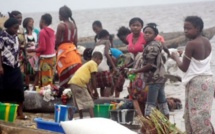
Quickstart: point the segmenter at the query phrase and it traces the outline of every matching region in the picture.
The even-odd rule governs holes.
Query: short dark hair
[[[46,13],[47,14],[42,15],[41,19],[44,20],[45,24],[48,25],[52,24],[52,16],[50,14]]]
[[[4,27],[7,28],[9,28],[17,24],[19,24],[19,21],[17,19],[13,18],[9,18],[9,20],[8,18],[4,24]]]
[[[156,36],[160,33],[159,32],[157,28],[157,24],[155,23],[148,23],[146,26],[145,28],[144,26],[143,33],[147,27],[149,27],[154,31]]]
[[[34,20],[32,19],[34,18],[28,17],[24,19],[23,23],[23,27],[26,28],[27,28],[27,26],[30,20]]]
[[[92,58],[94,58],[102,60],[103,58],[102,53],[97,51],[93,53]]]
[[[144,23],[142,19],[138,17],[136,17],[132,18],[129,22],[129,26],[130,26],[137,21],[141,23],[141,24],[143,28]]]
[[[102,23],[98,20],[97,20],[93,22],[92,26],[97,26],[101,28],[102,27]]]
[[[122,36],[126,36],[131,33],[130,29],[124,26],[122,26],[118,29],[117,36],[119,38]]]
[[[14,16],[16,16],[20,14],[21,15],[22,15],[20,11],[15,10],[11,12],[8,12],[9,16],[9,18],[14,18]]]
[[[98,39],[100,39],[110,35],[108,31],[104,29],[103,30],[99,32],[98,37]]]
[[[204,23],[202,19],[200,18],[202,17],[196,16],[187,16],[184,21],[185,21],[189,22],[195,26],[193,27],[199,28],[200,32],[202,32],[204,25]]]

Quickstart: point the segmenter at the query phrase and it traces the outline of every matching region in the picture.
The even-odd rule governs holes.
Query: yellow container
[[[14,122],[15,118],[16,120],[17,113],[17,109],[18,105],[16,104],[4,103],[0,103],[0,120],[2,120],[8,122]]]

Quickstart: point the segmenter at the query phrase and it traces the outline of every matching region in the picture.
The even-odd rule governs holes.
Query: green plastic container
[[[114,105],[112,104],[96,104],[94,108],[94,115],[95,117],[99,117],[110,118],[110,110],[112,110]]]
[[[17,109],[18,105],[16,104],[4,103],[0,103],[0,120],[2,120],[8,122],[14,122],[16,118],[17,114]]]

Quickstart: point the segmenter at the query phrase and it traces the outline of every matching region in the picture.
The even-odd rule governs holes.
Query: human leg
[[[157,99],[158,95],[159,87],[157,84],[151,84],[150,86],[149,84],[149,89],[148,91],[146,104],[145,109],[145,116],[149,116],[154,108],[156,108]]]
[[[81,110],[77,110],[79,111],[79,115],[80,119],[83,119],[83,111]]]
[[[165,95],[165,93],[164,89],[165,85],[163,84],[159,84],[160,86],[160,88],[158,92],[158,105],[159,109],[161,112],[162,113],[169,119],[169,110],[167,102]]]
[[[40,80],[41,84],[39,85],[43,86],[41,87],[46,86],[50,84],[53,84],[54,73],[56,61],[56,57],[51,57],[53,58],[41,58],[40,61]]]
[[[94,116],[94,112],[93,108],[89,108],[89,113],[91,118],[95,117]]]
[[[92,98],[87,89],[87,88],[80,87],[76,85],[72,84],[70,86],[71,90],[72,88],[73,98],[74,104],[75,104],[79,111],[79,114],[80,118],[83,118],[83,114],[82,110],[85,109],[89,109],[89,111],[90,117],[94,117],[93,109],[94,105],[93,99]]]

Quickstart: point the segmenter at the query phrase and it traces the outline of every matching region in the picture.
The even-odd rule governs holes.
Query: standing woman
[[[39,36],[38,48],[34,49],[28,49],[27,52],[32,53],[30,52],[35,52],[39,54],[40,59],[39,60],[39,78],[40,86],[46,86],[50,84],[53,84],[55,65],[56,65],[56,61],[55,42],[55,36],[54,31],[50,26],[52,22],[52,16],[49,14],[43,14],[40,21],[40,26],[41,30]]]
[[[184,32],[186,37],[191,40],[187,42],[184,56],[181,62],[177,53],[172,53],[172,57],[176,62],[178,66],[185,74],[183,81],[186,87],[185,96],[185,115],[184,113],[186,132],[189,134],[215,134],[214,130],[210,120],[211,120],[211,113],[214,94],[214,88],[215,90],[213,76],[210,66],[210,64],[212,57],[212,48],[210,43],[208,39],[202,36],[202,32],[204,24],[201,18],[197,16],[189,16],[185,18],[184,25]]]
[[[18,20],[19,24],[19,28],[17,32],[17,35],[19,43],[20,48],[20,52],[19,56],[20,64],[21,71],[24,77],[24,81],[26,82],[24,88],[27,89],[28,89],[29,80],[27,75],[26,74],[27,63],[26,58],[26,53],[24,48],[25,48],[26,43],[25,41],[24,28],[21,27],[22,21],[22,13],[19,11],[15,10],[11,12],[8,12],[9,16],[9,18],[14,18]]]
[[[1,84],[2,88],[0,91],[0,102],[10,102],[14,103],[14,102],[19,104],[18,109],[18,118],[22,119],[26,119],[27,117],[23,115],[23,110],[22,112],[23,107],[24,95],[24,90],[23,83],[22,74],[20,70],[19,57],[19,53],[20,49],[18,40],[17,36],[17,32],[19,28],[19,21],[14,18],[10,18],[4,23],[4,28],[5,26],[6,30],[0,33],[0,75],[1,81],[0,86]]]
[[[64,6],[60,8],[59,13],[59,17],[61,21],[64,21],[57,26],[56,40],[57,58],[57,71],[60,78],[60,86],[66,88],[68,87],[68,83],[71,78],[77,70],[81,65],[82,64],[81,57],[77,49],[77,27],[75,22],[73,18],[72,17],[72,13],[71,9],[66,6]]]
[[[144,48],[144,46],[146,43],[144,36],[144,33],[140,30],[142,30],[144,24],[142,19],[141,19],[137,17],[133,18],[129,21],[129,26],[131,30],[131,33],[126,36],[126,40],[128,44],[127,48],[127,52],[128,52],[132,53],[134,57],[140,52],[142,52]],[[119,30],[118,32],[120,32]],[[123,38],[122,40],[124,40]],[[125,36],[124,37],[125,39]]]
[[[142,30],[144,30],[145,38],[147,43],[144,49],[142,57],[142,67],[135,70],[128,72],[132,74],[143,73],[144,77],[144,82],[139,84],[144,85],[148,85],[148,90],[147,99],[145,107],[145,113],[144,111],[145,116],[149,116],[154,108],[156,108],[158,102],[159,111],[160,110],[168,119],[169,115],[169,111],[166,98],[165,95],[164,89],[166,80],[165,76],[164,78],[165,71],[162,58],[161,53],[163,46],[160,42],[156,41],[155,40],[155,39],[158,34],[158,30],[155,25],[148,25]]]

